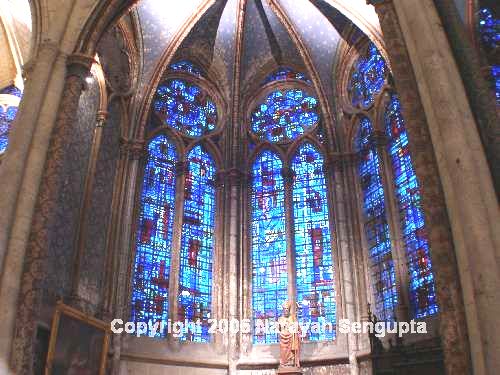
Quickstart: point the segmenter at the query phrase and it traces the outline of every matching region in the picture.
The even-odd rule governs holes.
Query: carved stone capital
[[[96,126],[97,128],[101,128],[105,126],[108,116],[108,112],[104,111],[99,111],[96,116]]]
[[[128,157],[132,160],[138,160],[145,156],[146,156],[146,151],[144,147],[145,143],[144,140],[131,140],[124,138],[120,138],[120,156],[123,158]]]
[[[346,168],[354,166],[358,163],[359,158],[358,154],[353,152],[351,153],[341,153],[333,152],[328,154],[328,161],[326,165],[329,172],[332,173],[339,170],[343,170]]]
[[[227,171],[226,172],[226,184],[229,186],[241,186],[246,180],[246,174],[239,169],[237,168],[232,168]]]
[[[91,67],[95,60],[93,57],[81,54],[74,54],[67,57],[67,72],[66,74],[67,78],[71,77],[75,77],[79,79],[84,85],[85,79],[89,76]]]

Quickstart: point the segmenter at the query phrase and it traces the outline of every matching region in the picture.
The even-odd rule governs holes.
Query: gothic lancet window
[[[292,160],[292,168],[294,177],[293,186],[293,209],[295,257],[297,301],[300,305],[299,317],[308,322],[327,323],[336,324],[336,304],[334,275],[328,202],[324,168],[324,161],[322,155],[313,145],[306,143],[299,148]],[[308,340],[332,340],[336,337],[334,330],[325,330],[321,332],[307,332]]]
[[[285,190],[284,181],[282,176],[283,164],[279,156],[272,151],[263,151],[254,163],[252,171],[253,186],[251,198],[252,213],[251,242],[251,250],[253,262],[253,292],[252,296],[253,306],[253,319],[267,320],[277,320],[282,305],[288,298],[288,282],[287,243],[285,209]],[[255,337],[255,343],[269,343],[276,342],[276,335],[263,332]]]
[[[13,122],[17,114],[19,104],[22,97],[22,93],[16,86],[10,86],[0,90],[0,156],[6,151],[9,141],[9,133]]]
[[[287,89],[279,87],[273,91],[263,95],[261,100],[251,114],[250,136],[255,142],[269,145],[255,156],[252,171],[250,230],[251,237],[252,291],[253,316],[255,320],[275,320],[281,315],[283,302],[296,301],[299,320],[303,322],[331,324],[331,329],[317,331],[308,330],[306,340],[312,341],[335,340],[336,312],[336,296],[332,234],[327,181],[324,169],[324,157],[319,148],[308,141],[301,141],[301,137],[306,136],[321,140],[320,119],[317,99],[311,93],[306,80],[297,84],[297,74],[293,73],[282,79],[287,81]],[[276,334],[255,332],[253,341],[257,344],[270,344],[279,342]],[[284,150],[290,150],[292,142],[300,142],[298,149],[284,159],[278,151],[272,151],[271,143]],[[292,82],[296,84],[297,88],[289,88]]]
[[[432,268],[423,212],[419,184],[414,170],[409,148],[408,139],[401,111],[399,99],[393,93],[385,112],[385,118],[386,132],[389,139],[388,150],[392,163],[396,199],[398,203],[402,233],[405,246],[408,265],[409,279],[410,305],[413,317],[421,318],[438,313]]]
[[[189,321],[194,322],[198,321],[205,322],[210,318],[212,299],[212,264],[214,241],[215,219],[215,202],[216,198],[215,183],[216,168],[212,159],[209,154],[205,152],[201,146],[195,146],[187,156],[188,164],[188,172],[185,179],[183,223],[181,238],[179,292],[179,307],[180,315]],[[208,325],[204,324],[191,337],[191,341],[209,342]]]
[[[132,300],[132,321],[141,322],[168,320],[169,302],[169,288],[173,226],[174,220],[176,189],[176,173],[175,168],[178,157],[175,145],[165,136],[161,135],[150,141],[148,148],[148,160],[144,171],[144,175],[141,198],[141,210],[139,216],[139,226],[137,234],[134,285]]]
[[[154,130],[157,135],[149,141],[147,161],[144,171],[139,211],[132,299],[132,317],[135,322],[166,322],[171,316],[180,321],[201,322],[198,326],[193,325],[180,338],[185,341],[209,342],[208,325],[212,310],[212,273],[215,238],[216,188],[215,186],[216,166],[211,154],[200,143],[217,128],[217,107],[205,89],[199,86],[197,79],[203,74],[200,69],[188,61],[181,61],[170,66],[169,74],[188,73],[192,78],[169,77],[158,86],[152,107],[151,122],[160,125]],[[198,141],[195,146],[182,153],[177,145],[194,140]],[[172,269],[173,259],[179,259],[179,269]],[[182,240],[176,241],[173,233],[180,233]],[[169,296],[172,290],[178,290],[177,296]],[[166,332],[159,332],[158,336],[164,337]]]
[[[362,203],[365,221],[364,223],[365,235],[369,250],[369,255],[371,262],[370,266],[375,300],[375,308],[379,318],[388,321],[393,320],[395,307],[398,301],[394,265],[391,247],[391,236],[387,216],[387,206],[382,177],[381,160],[377,146],[373,139],[374,132],[371,120],[366,117],[362,117],[359,122],[359,126],[355,148],[359,155],[358,170],[363,197]]]
[[[354,148],[359,156],[358,169],[365,237],[370,263],[374,311],[379,318],[388,321],[395,319],[397,305],[409,305],[411,318],[425,318],[438,312],[429,246],[427,238],[419,185],[414,169],[400,104],[397,95],[388,91],[388,69],[380,53],[371,42],[365,55],[355,65],[348,88],[352,102],[358,111],[357,132],[354,142]],[[354,90],[351,88],[359,86],[360,78],[366,70],[365,64],[372,60],[376,62],[370,77],[378,77],[372,90]],[[374,100],[385,94],[389,100]],[[384,114],[378,124],[373,119],[381,118],[378,113]],[[397,258],[404,260],[395,264]],[[391,217],[395,225],[391,227]],[[388,200],[394,201],[392,206]],[[367,117],[366,113],[373,117]]]

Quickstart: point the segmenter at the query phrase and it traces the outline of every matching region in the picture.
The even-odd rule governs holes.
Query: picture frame
[[[52,324],[49,346],[45,370],[45,375],[105,375],[108,350],[110,338],[110,327],[108,323],[94,318],[61,302],[57,302],[56,308]]]

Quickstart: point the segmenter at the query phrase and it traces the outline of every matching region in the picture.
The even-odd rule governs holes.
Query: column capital
[[[145,143],[143,140],[120,138],[120,151],[121,157],[126,157],[127,154],[131,160],[138,160],[146,155],[146,151],[144,147]]]
[[[96,117],[96,127],[100,127],[101,128],[105,126],[109,113],[106,111],[98,111]]]
[[[66,66],[67,64],[67,77],[74,76],[78,78],[83,82],[85,82],[85,78],[88,77],[92,65],[95,61],[94,57],[82,54],[73,54],[68,56]]]
[[[342,170],[346,167],[355,166],[359,159],[358,153],[352,152],[345,153],[339,152],[332,152],[328,154],[328,158],[325,164],[329,172],[332,173],[337,170]]]

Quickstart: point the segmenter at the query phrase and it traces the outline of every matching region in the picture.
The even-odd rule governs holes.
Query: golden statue
[[[292,308],[292,304],[288,301],[283,304],[283,314],[278,320],[280,331],[280,365],[278,373],[296,374],[300,374],[300,356],[301,336],[300,327],[297,320],[295,308]]]

